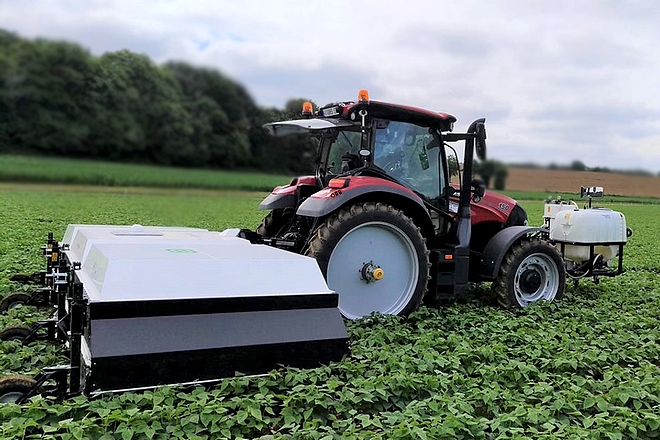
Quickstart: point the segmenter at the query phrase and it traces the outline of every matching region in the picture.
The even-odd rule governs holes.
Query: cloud
[[[384,2],[375,0],[297,1],[292,0],[224,2],[206,0],[139,2],[124,0],[31,0],[3,0],[0,4],[0,26],[28,38],[41,37],[74,41],[96,54],[125,48],[148,55],[158,62],[176,60],[218,69],[243,84],[260,105],[282,107],[289,98],[307,97],[320,104],[353,98],[360,88],[369,88],[372,98],[448,112],[458,117],[457,129],[462,130],[475,118],[487,117],[491,157],[509,161],[569,162],[577,158],[592,166],[644,168],[660,171],[660,88],[656,86],[660,71],[660,29],[657,25],[660,2],[575,2],[504,0],[498,2],[429,0]]]

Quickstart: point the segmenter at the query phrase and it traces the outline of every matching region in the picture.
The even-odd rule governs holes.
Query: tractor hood
[[[344,119],[331,118],[316,118],[312,119],[303,119],[269,123],[264,125],[263,127],[268,130],[271,135],[278,136],[283,136],[293,134],[303,134],[311,132],[343,127],[349,127],[354,125],[354,123]]]

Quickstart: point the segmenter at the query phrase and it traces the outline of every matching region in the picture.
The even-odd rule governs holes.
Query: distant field
[[[292,176],[273,175],[253,172],[238,172],[215,170],[188,169],[102,162],[86,160],[0,155],[0,181],[11,182],[52,183],[82,185],[93,185],[113,187],[149,187],[172,188],[189,188],[260,191],[270,191],[273,187],[286,184]]]
[[[0,155],[0,182],[60,185],[50,190],[67,191],[73,190],[92,191],[91,187],[104,188],[103,192],[125,192],[128,186],[132,193],[140,192],[137,188],[154,188],[186,190],[214,190],[269,191],[276,186],[286,184],[293,176],[237,171],[190,169],[114,163],[69,159]],[[607,197],[602,202],[624,203],[629,202],[660,203],[660,177],[637,176],[613,173],[602,173],[536,169],[510,168],[505,193],[513,198],[521,200],[542,200],[547,197],[561,195],[565,198],[576,198],[581,186],[603,186]]]
[[[518,191],[546,193],[552,195],[559,193],[566,193],[575,194],[579,192],[581,186],[599,186],[603,187],[606,195],[611,195],[660,198],[660,177],[631,175],[615,173],[602,173],[583,171],[554,170],[523,168],[509,168],[509,173],[506,183],[506,191]]]

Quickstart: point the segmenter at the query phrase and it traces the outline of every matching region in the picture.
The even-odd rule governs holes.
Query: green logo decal
[[[169,248],[165,250],[167,251],[167,252],[179,254],[194,254],[198,252],[192,249],[176,248]]]

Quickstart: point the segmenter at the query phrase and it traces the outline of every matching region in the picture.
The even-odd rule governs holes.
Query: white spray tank
[[[594,256],[600,255],[605,264],[619,255],[620,245],[627,243],[628,233],[625,216],[621,213],[610,209],[598,208],[591,208],[591,197],[602,197],[603,193],[602,187],[590,187],[581,189],[581,195],[589,194],[589,208],[581,209],[574,203],[567,203],[560,200],[545,203],[544,214],[545,225],[549,229],[550,239],[556,243],[564,245],[564,258],[579,264],[586,262],[592,257],[591,248]]]

